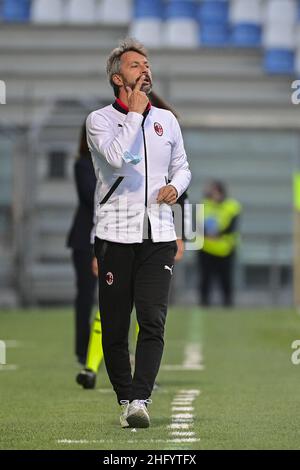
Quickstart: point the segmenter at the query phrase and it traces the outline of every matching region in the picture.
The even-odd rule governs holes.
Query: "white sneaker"
[[[145,400],[135,400],[130,403],[128,408],[127,415],[126,419],[128,424],[131,428],[148,428],[150,424],[150,419],[146,405],[152,403],[152,400],[149,399]]]
[[[129,426],[128,422],[127,421],[127,416],[129,405],[129,400],[123,400],[120,402],[121,408],[120,423],[122,428],[128,428]]]

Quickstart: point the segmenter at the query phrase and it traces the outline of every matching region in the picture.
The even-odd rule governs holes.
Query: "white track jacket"
[[[122,243],[141,243],[143,239],[143,229],[144,221],[148,216],[151,227],[151,235],[153,242],[171,241],[176,239],[171,207],[165,203],[158,205],[156,201],[159,189],[169,183],[177,189],[179,197],[187,188],[191,179],[191,174],[185,153],[181,131],[177,120],[170,111],[160,109],[150,105],[143,115],[133,112],[129,112],[125,105],[117,99],[115,103],[93,112],[87,117],[87,141],[92,157],[98,183],[96,197],[96,236],[101,239]]]

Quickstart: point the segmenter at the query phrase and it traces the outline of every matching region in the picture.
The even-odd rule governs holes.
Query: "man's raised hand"
[[[138,113],[143,114],[148,104],[149,100],[147,96],[141,89],[142,86],[146,77],[144,74],[139,78],[133,90],[128,86],[126,86],[128,105],[129,111]]]

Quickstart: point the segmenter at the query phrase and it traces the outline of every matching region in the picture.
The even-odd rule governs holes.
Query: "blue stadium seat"
[[[229,5],[228,0],[203,0],[200,4],[199,13],[199,19],[201,24],[223,24],[223,25],[228,23]]]
[[[166,4],[165,13],[165,19],[179,19],[186,18],[195,19],[197,14],[197,2],[194,0],[168,0]]]
[[[262,32],[262,28],[260,25],[251,23],[242,23],[234,25],[233,24],[231,36],[231,41],[230,41],[233,46],[240,47],[257,47],[261,46]]]
[[[224,47],[228,45],[229,41],[229,28],[227,24],[223,25],[224,24],[202,24],[200,30],[200,36],[199,40],[201,45],[212,47]]]
[[[0,0],[0,23],[3,19],[3,0]]]
[[[163,18],[164,7],[164,3],[163,0],[134,0],[133,13],[134,18],[138,18],[136,19],[143,18]]]
[[[30,19],[30,0],[3,0],[3,4],[2,11],[4,21],[11,22],[28,22]]]
[[[267,73],[272,74],[293,74],[295,71],[295,51],[288,49],[269,49],[265,51],[264,60],[264,68]]]
[[[203,0],[199,6],[198,17],[200,24],[200,34],[199,41],[202,46],[223,47],[228,45],[229,34],[228,19],[229,4],[228,4],[227,0]]]
[[[263,4],[261,0],[251,0],[251,7],[248,0],[233,0],[230,4],[231,39],[231,43],[233,46],[244,47],[256,47],[261,45],[263,16]]]

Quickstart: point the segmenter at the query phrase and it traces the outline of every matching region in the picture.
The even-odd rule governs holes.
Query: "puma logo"
[[[169,270],[172,276],[173,272],[173,268],[174,266],[173,265],[170,267],[166,265],[164,267],[165,270]]]

